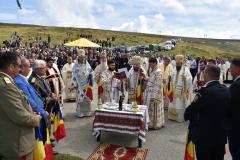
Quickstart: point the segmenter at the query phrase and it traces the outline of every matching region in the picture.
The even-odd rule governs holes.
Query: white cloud
[[[207,4],[213,5],[217,5],[215,4],[222,6],[228,7],[228,9],[235,8],[240,8],[240,0],[187,0],[187,3],[191,5],[189,6],[194,5],[207,5],[205,4],[209,5]]]
[[[115,12],[114,9],[114,7],[113,6],[109,4],[105,4],[104,7],[104,11],[111,15],[111,14]]]
[[[180,36],[187,37],[192,37],[205,38],[204,35],[207,35],[207,38],[227,39],[232,38],[234,36],[232,31],[226,30],[228,31],[220,30],[212,30],[208,28],[191,27],[175,26],[170,26],[167,28],[163,28],[162,33],[164,35]],[[236,35],[235,36],[236,38]]]
[[[109,19],[114,17],[117,16],[117,12],[114,7],[113,5],[108,4],[104,3],[106,4],[98,5],[96,8],[96,10],[99,15],[101,15],[102,19],[104,16],[104,18]]]
[[[163,3],[166,8],[171,9],[171,10],[176,12],[180,12],[184,13],[186,10],[183,4],[177,0],[164,0]]]
[[[159,28],[163,23],[165,19],[163,15],[159,14],[156,15],[147,17],[143,15],[141,15],[137,18],[132,21],[127,22],[123,23],[120,27],[114,27],[110,29],[114,30],[118,30],[134,32],[149,33],[157,33],[159,30]]]
[[[215,4],[223,2],[225,0],[188,0],[189,3],[194,4],[199,4],[197,5],[202,4]]]
[[[240,29],[236,29],[235,31],[231,25],[224,26],[220,26],[217,24],[216,26],[212,25],[211,26],[199,27],[198,27],[179,26],[179,25],[174,26],[170,26],[167,28],[163,28],[162,33],[165,35],[182,36],[191,37],[195,37],[204,38],[204,35],[207,35],[207,38],[227,39],[233,39],[240,38]]]
[[[236,8],[240,8],[240,1],[238,0],[232,0],[227,3],[231,6],[229,7]]]
[[[87,0],[89,1],[83,0],[73,0],[69,1],[63,0],[42,0],[42,4],[46,12],[47,19],[47,23],[52,24],[50,25],[65,26],[83,27],[98,28],[95,17],[92,14],[92,10],[95,4],[95,0]]]
[[[117,30],[135,32],[149,33],[156,34],[169,35],[176,36],[195,37],[204,38],[205,33],[206,34],[208,38],[220,38],[218,39],[240,38],[240,29],[236,29],[239,23],[238,19],[232,19],[226,20],[223,24],[221,19],[216,19],[214,22],[214,18],[207,19],[204,23],[204,20],[201,25],[197,26],[191,26],[181,24],[173,23],[162,15],[160,14],[156,14],[158,15],[150,16],[146,16],[142,15],[138,17],[132,21],[125,22],[119,27],[114,27],[110,29],[115,30]]]

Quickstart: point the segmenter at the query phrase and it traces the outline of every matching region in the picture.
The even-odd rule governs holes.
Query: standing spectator
[[[52,47],[51,46],[51,36],[52,35],[48,34],[48,48]]]
[[[123,68],[127,68],[128,70],[129,71],[131,67],[129,63],[127,62],[129,62],[128,53],[123,53],[121,58],[120,59],[118,67],[118,69]]]
[[[198,70],[197,63],[195,59],[191,58],[189,61],[190,65],[190,70],[192,77],[193,78],[194,78]]]
[[[95,69],[97,65],[96,61],[97,61],[95,58],[93,51],[91,51],[89,52],[88,61],[93,70]]]
[[[22,58],[21,63],[21,69],[19,74],[15,77],[14,76],[14,81],[18,88],[23,91],[24,94],[26,95],[33,110],[33,111],[38,112],[40,112],[41,116],[45,119],[48,114],[44,109],[44,105],[42,99],[37,93],[37,92],[34,88],[28,81],[26,76],[29,74],[30,70],[30,62],[26,58]]]
[[[120,68],[119,65],[121,60],[120,55],[120,53],[116,53],[115,56],[114,61],[116,62],[115,66],[116,64],[115,69],[116,70]]]
[[[50,88],[46,81],[43,77],[46,76],[46,62],[42,60],[36,60],[33,64],[33,71],[31,75],[28,80],[28,81],[35,89],[41,97],[43,101],[45,108],[44,108],[48,113],[53,113],[52,112],[53,104],[56,100],[56,96],[52,93]],[[48,127],[50,134],[51,132],[51,118],[50,114],[47,117],[47,127]]]
[[[34,141],[35,140],[34,127],[38,126],[40,122],[41,116],[33,113],[30,105],[29,104],[27,99],[17,87],[14,82],[12,78],[16,76],[19,72],[20,67],[21,63],[20,58],[14,53],[10,52],[0,53],[0,98],[1,96],[0,105],[0,115],[1,119],[0,124],[0,160],[11,160],[24,159],[31,160],[33,159]]]
[[[184,114],[185,120],[189,120],[192,127],[192,140],[195,145],[197,160],[224,160],[225,144],[227,143],[226,126],[225,127],[226,121],[226,112],[230,102],[230,95],[226,86],[221,85],[219,81],[220,75],[220,68],[214,65],[210,65],[205,68],[204,74],[204,80],[206,84],[199,90],[190,106],[186,110]]]
[[[67,63],[66,58],[64,56],[62,52],[61,52],[57,60],[57,65],[59,70],[61,71],[63,66]]]
[[[230,90],[231,98],[230,106],[228,112],[228,131],[229,149],[232,156],[233,160],[239,160],[240,158],[240,126],[239,128],[240,120],[240,58],[234,58],[231,63],[230,70],[232,76],[234,80],[229,89]]]
[[[199,66],[200,66],[199,70],[195,76],[193,82],[193,90],[198,89],[199,89],[205,84],[204,80],[204,76],[205,62],[203,61],[198,62],[200,63]]]

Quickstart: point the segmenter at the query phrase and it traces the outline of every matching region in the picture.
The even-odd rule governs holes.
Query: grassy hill
[[[39,36],[46,40],[48,34],[51,34],[52,40],[52,45],[62,44],[64,39],[73,40],[78,39],[78,34],[92,34],[93,38],[91,39],[106,40],[108,36],[110,38],[115,35],[116,39],[114,45],[118,46],[121,45],[128,45],[126,46],[135,45],[146,45],[156,43],[161,43],[167,40],[178,38],[181,38],[181,42],[177,44],[176,48],[172,51],[164,52],[159,52],[155,54],[166,54],[171,55],[180,54],[187,54],[195,56],[205,56],[209,58],[219,57],[226,58],[236,57],[240,57],[240,40],[221,40],[217,39],[195,38],[168,36],[158,35],[138,33],[128,32],[124,32],[104,30],[93,29],[83,28],[59,27],[51,27],[31,25],[13,24],[8,24],[0,23],[0,43],[4,40],[11,40],[10,35],[15,31],[22,37],[25,42],[32,38]],[[71,35],[69,37],[67,33]]]

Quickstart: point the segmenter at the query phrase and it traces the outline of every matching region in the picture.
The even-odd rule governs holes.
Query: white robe
[[[72,71],[74,64],[75,63],[68,64],[68,63],[64,65],[61,71],[63,79],[63,81],[66,87],[65,88],[65,93],[66,99],[70,99],[68,100],[75,99],[76,97],[76,91],[70,89],[72,88],[71,82],[72,78]]]
[[[100,79],[101,73],[107,71],[108,68],[107,63],[108,62],[102,62],[104,63],[100,63],[95,69],[93,75],[94,73],[94,80],[97,84],[98,83]]]
[[[174,95],[173,101],[174,102],[170,103],[168,111],[168,119],[174,120],[179,122],[183,122],[184,120],[183,113],[184,115],[185,108],[189,105],[191,100],[190,97],[192,86],[192,77],[189,68],[183,65],[181,69],[178,73],[175,67],[172,75],[173,93],[173,97]],[[185,77],[185,81],[184,79],[183,77]]]
[[[103,72],[102,72],[100,77],[101,77],[103,84],[103,88],[104,88],[102,96],[102,103],[107,102],[118,102],[119,100],[119,95],[121,84],[120,80],[116,79],[117,78],[112,78],[114,74],[115,73],[108,70]]]
[[[138,82],[139,72],[134,72],[133,67],[129,70],[128,85],[128,103],[131,103],[136,101],[137,86]],[[141,93],[142,97],[141,95],[142,102],[140,103],[144,104],[145,103],[144,101],[145,93],[143,92]],[[143,74],[147,75],[147,74],[144,68],[142,67],[140,68],[143,70]]]
[[[146,92],[146,104],[148,107],[149,114],[150,120],[149,128],[153,128],[156,129],[160,128],[164,125],[165,121],[164,116],[163,97],[163,89],[162,84],[163,86],[162,80],[163,82],[163,77],[162,73],[160,69],[157,69],[151,73],[147,83]]]
[[[220,80],[219,78],[220,83],[224,84],[223,83],[223,81],[227,78],[225,77],[227,70],[228,69],[226,64],[219,64],[218,66],[220,69]]]
[[[91,102],[89,98],[87,97],[86,93],[86,89],[88,81],[88,78],[89,74],[92,74],[92,69],[88,62],[86,61],[87,62],[83,64],[79,64],[77,60],[73,67],[73,76],[72,85],[75,87],[77,87],[77,95],[76,99],[77,105],[77,110],[76,108],[77,116],[80,117],[87,116],[91,116],[93,113],[91,106]]]

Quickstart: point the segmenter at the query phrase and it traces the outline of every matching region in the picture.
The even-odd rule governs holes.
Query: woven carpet
[[[110,144],[100,144],[95,150],[88,158],[87,160],[145,160],[147,155],[147,151],[149,150],[142,148],[130,148],[116,145]]]

